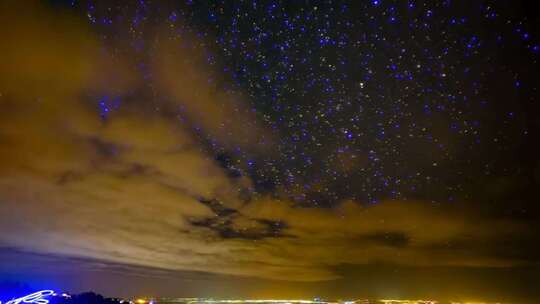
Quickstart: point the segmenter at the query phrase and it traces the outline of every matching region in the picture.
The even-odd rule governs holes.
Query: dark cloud
[[[406,247],[410,242],[410,238],[406,234],[399,232],[377,232],[359,237],[359,242],[367,242],[367,243],[371,242],[391,247],[399,248]]]

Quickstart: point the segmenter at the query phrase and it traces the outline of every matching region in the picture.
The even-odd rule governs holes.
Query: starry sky
[[[540,296],[532,287],[540,278],[539,188],[540,184],[539,93],[540,19],[533,1],[415,1],[411,0],[313,1],[109,1],[50,0],[46,1],[1,1],[0,12],[0,279],[21,280],[78,291],[93,289],[112,295],[131,295],[138,292],[168,295],[277,296],[426,296],[475,299],[528,299]]]

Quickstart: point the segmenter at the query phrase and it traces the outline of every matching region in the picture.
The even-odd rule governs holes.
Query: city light
[[[448,301],[426,300],[388,299],[366,299],[344,300],[332,301],[334,300],[321,300],[317,299],[313,300],[308,300],[298,299],[292,300],[280,299],[282,300],[274,299],[218,299],[196,298],[158,298],[154,301],[157,303],[165,303],[169,304],[173,303],[186,304],[447,304],[502,304],[498,302],[464,302]],[[136,299],[133,303],[139,303]]]
[[[370,300],[337,301],[309,300],[286,300],[264,299],[247,299],[243,300],[239,299],[222,300],[206,299],[198,299],[194,300],[186,301],[184,303],[191,304],[253,304],[251,303],[258,304],[339,304],[350,304],[371,303]],[[386,299],[382,299],[377,302],[383,304],[436,304],[439,302],[432,300],[406,300]]]
[[[301,300],[285,300],[263,299],[251,299],[239,300],[233,299],[231,300],[194,300],[186,303],[190,304],[194,304],[201,303],[208,304],[223,303],[232,304],[255,303],[279,303],[284,304],[282,303],[301,304],[319,304],[334,303],[332,302],[323,301]]]

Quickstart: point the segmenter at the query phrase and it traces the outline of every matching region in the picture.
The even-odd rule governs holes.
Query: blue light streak
[[[4,304],[19,304],[23,303],[30,304],[30,303],[37,304],[48,304],[49,300],[45,299],[45,298],[55,294],[56,293],[52,290],[43,290],[25,296],[20,298],[14,299],[7,302]]]

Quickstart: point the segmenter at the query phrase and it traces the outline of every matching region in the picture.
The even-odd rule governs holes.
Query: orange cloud
[[[237,145],[247,149],[271,152],[274,138],[271,133],[263,127],[250,107],[246,98],[239,91],[225,90],[219,85],[220,75],[206,67],[204,54],[203,43],[190,37],[186,37],[182,39],[172,39],[160,38],[156,40],[152,63],[158,87],[171,97],[171,103],[179,109],[195,125],[201,128],[212,137],[220,139],[222,144],[232,149]],[[214,81],[210,81],[213,77]]]

